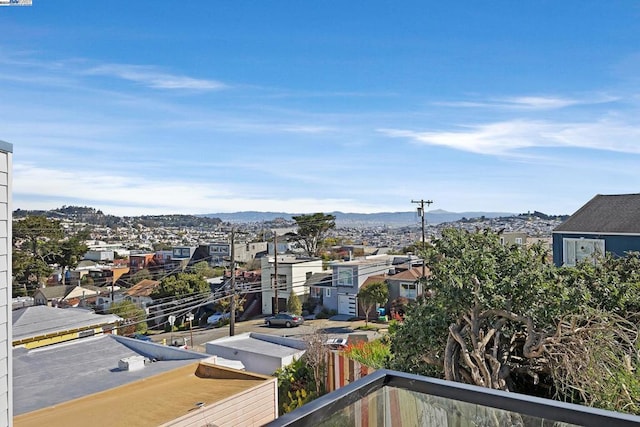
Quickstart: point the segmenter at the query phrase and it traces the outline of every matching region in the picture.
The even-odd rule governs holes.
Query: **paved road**
[[[255,319],[242,322],[236,322],[235,329],[235,335],[250,332],[255,332],[281,336],[302,338],[317,331],[327,334],[328,337],[346,337],[351,333],[366,334],[370,340],[380,336],[376,331],[360,331],[355,328],[364,325],[364,321],[337,321],[326,319],[310,320],[306,320],[304,324],[300,326],[291,328],[269,327],[265,325],[263,319]],[[182,338],[186,338],[189,343],[191,333],[193,336],[194,345],[189,347],[201,352],[205,351],[204,343],[217,339],[229,336],[229,325],[218,328],[204,328],[194,327],[192,332],[182,331],[170,333],[160,333],[154,334],[150,331],[153,342],[162,342],[164,338],[168,344],[173,340],[183,341]]]

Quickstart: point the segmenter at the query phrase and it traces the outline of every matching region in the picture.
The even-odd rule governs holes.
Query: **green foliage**
[[[169,276],[162,280],[160,284],[151,295],[153,299],[172,297],[178,298],[191,297],[199,297],[207,295],[210,293],[210,289],[209,285],[204,278],[196,274],[190,273],[180,273],[174,276]]]
[[[19,282],[26,284],[29,289],[35,289],[39,284],[44,283],[53,270],[48,264],[54,262],[54,256],[57,252],[58,245],[63,236],[63,231],[58,221],[50,220],[43,216],[28,216],[23,219],[13,221],[13,243],[14,247],[12,265],[14,275]]]
[[[378,305],[383,305],[387,303],[389,293],[387,284],[383,282],[373,282],[361,288],[357,296],[364,309],[366,318],[366,323],[368,323],[369,313]]]
[[[297,315],[301,315],[302,311],[302,305],[299,298],[296,293],[292,290],[287,301],[287,309],[289,312]]]
[[[216,276],[216,270],[209,265],[207,261],[200,261],[192,266],[191,271],[195,274],[199,275],[205,278],[210,278]]]
[[[124,300],[113,304],[109,310],[110,313],[121,317],[126,320],[123,325],[119,328],[119,335],[130,335],[135,333],[139,333],[143,334],[147,331],[146,314],[145,310],[137,306],[132,302],[128,300]]]
[[[390,345],[382,340],[378,339],[370,342],[362,341],[349,346],[345,351],[346,356],[367,366],[376,369],[384,369],[388,364],[391,356]]]
[[[551,327],[555,319],[575,303],[575,292],[553,279],[556,268],[545,262],[546,252],[540,245],[528,248],[501,245],[497,234],[487,231],[472,233],[456,229],[445,229],[441,239],[436,240],[427,250],[426,258],[431,274],[427,282],[428,292],[407,308],[404,323],[393,328],[392,351],[394,355],[392,365],[395,369],[429,375],[442,375],[443,354],[449,334],[449,327],[467,314],[472,308],[502,310],[532,317],[537,325]],[[513,329],[506,333],[516,333]]]
[[[83,276],[81,280],[81,285],[88,285],[93,286],[94,284],[94,279],[89,275],[87,274]]]
[[[308,364],[304,362],[303,358],[294,360],[291,364],[277,370],[274,375],[278,378],[278,390],[279,416],[291,411],[316,398],[316,394],[312,390],[316,389],[313,373]]]
[[[294,216],[291,218],[297,223],[298,229],[296,234],[291,237],[300,244],[309,256],[318,256],[319,252],[319,244],[329,229],[335,228],[335,216],[330,214],[314,213],[314,214]]]
[[[573,268],[558,268],[548,262],[547,252],[540,246],[526,247],[500,245],[497,234],[486,231],[473,233],[450,229],[443,232],[442,237],[427,248],[425,255],[431,274],[426,283],[427,293],[406,307],[404,322],[392,322],[390,329],[392,358],[389,367],[399,370],[551,397],[556,389],[557,398],[622,411],[638,412],[640,382],[635,371],[638,367],[638,321],[632,316],[640,310],[640,253],[631,253],[622,259],[608,255],[597,260],[596,264],[584,262]],[[485,367],[491,369],[485,378],[482,371]]]

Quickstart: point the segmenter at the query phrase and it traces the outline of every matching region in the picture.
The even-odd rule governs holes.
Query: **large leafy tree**
[[[487,231],[472,233],[451,229],[446,231],[426,252],[431,274],[428,281],[429,292],[408,307],[404,323],[395,327],[391,339],[394,368],[498,389],[511,390],[603,406],[601,402],[612,402],[607,396],[619,396],[610,409],[640,411],[631,404],[640,398],[639,382],[632,373],[640,364],[637,348],[637,323],[631,315],[638,303],[640,260],[632,253],[627,259],[611,258],[600,259],[597,265],[583,264],[571,269],[558,268],[546,262],[546,251],[540,246],[526,247],[502,246],[496,234]],[[590,384],[608,384],[603,390]]]
[[[302,215],[292,217],[297,224],[298,228],[297,233],[289,235],[293,240],[299,243],[309,256],[318,256],[319,250],[319,244],[329,230],[335,227],[335,216],[330,214],[318,213]]]
[[[570,291],[549,280],[553,267],[543,262],[546,254],[540,246],[526,248],[502,246],[497,235],[488,231],[473,233],[454,229],[444,230],[442,238],[437,240],[425,255],[431,272],[428,283],[429,292],[409,308],[403,324],[398,327],[391,342],[394,355],[394,367],[406,371],[441,376],[447,379],[466,382],[501,389],[515,389],[514,377],[529,372],[536,372],[535,358],[540,350],[541,334],[538,328],[551,326],[552,320],[570,306],[574,300]]]
[[[65,284],[65,272],[67,268],[74,268],[79,262],[84,254],[87,252],[88,248],[85,242],[89,236],[89,232],[83,231],[59,243],[56,251],[53,257],[54,262],[58,264],[62,272],[62,284]]]
[[[13,224],[13,243],[14,247],[12,265],[14,275],[19,282],[25,284],[28,290],[32,290],[45,281],[53,270],[49,265],[52,261],[52,248],[57,241],[62,238],[63,233],[59,222],[50,220],[41,216],[29,216],[23,219],[15,220]]]
[[[388,299],[388,287],[386,283],[379,281],[377,281],[362,287],[357,295],[358,299],[362,305],[365,312],[365,324],[368,324],[369,316],[370,312],[378,305],[385,305]]]
[[[53,270],[50,265],[55,264],[61,267],[63,274],[66,268],[75,266],[87,250],[87,246],[83,243],[89,235],[85,230],[72,235],[66,235],[59,221],[49,219],[43,216],[30,216],[13,222],[13,235],[14,253],[12,265],[15,277],[21,283],[33,288],[44,282]]]
[[[188,297],[204,297],[210,293],[210,289],[209,285],[203,277],[192,273],[180,273],[174,276],[169,276],[162,280],[160,284],[151,295],[152,298],[160,298],[175,297],[176,299]]]

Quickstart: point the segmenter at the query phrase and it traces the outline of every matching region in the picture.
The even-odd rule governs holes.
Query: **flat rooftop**
[[[134,426],[139,427],[156,426],[172,421],[193,411],[199,410],[201,406],[207,406],[264,383],[269,377],[235,371],[191,361],[188,365],[131,383],[33,412],[14,417],[14,426],[19,427],[89,425],[93,427],[120,426]],[[206,422],[215,422],[215,420],[202,420]]]
[[[103,335],[30,350],[18,347],[13,349],[13,388],[14,414],[18,415],[56,405],[91,394],[101,392],[149,378],[171,370],[193,364],[195,361],[209,357],[208,355],[112,335]],[[118,360],[133,356],[141,356],[158,361],[145,364],[143,369],[136,371],[121,371],[118,367]],[[93,421],[98,410],[94,407]]]
[[[298,349],[286,344],[285,340],[281,343],[267,341],[259,338],[264,334],[246,333],[232,337],[227,337],[208,342],[207,345],[213,345],[239,351],[243,351],[249,353],[262,354],[282,358],[299,354],[304,347],[304,343],[300,341]]]
[[[70,308],[64,309],[45,306],[32,306],[16,310],[12,312],[12,337],[14,342],[23,339],[77,329],[81,329],[106,324],[113,324],[122,319],[118,316],[112,315],[100,315],[95,313],[91,310],[76,308]]]

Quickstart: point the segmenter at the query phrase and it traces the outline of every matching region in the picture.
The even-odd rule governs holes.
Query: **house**
[[[12,327],[11,323],[12,271],[12,177],[13,145],[0,140],[0,425],[11,425],[13,413],[12,383],[13,384],[10,336]]]
[[[509,246],[513,245],[522,246],[526,244],[528,237],[527,233],[521,232],[508,232],[504,231],[499,234],[500,244],[504,246]]]
[[[287,300],[292,290],[298,295],[302,303],[308,299],[309,289],[305,286],[305,282],[315,273],[319,273],[323,271],[323,262],[319,259],[300,258],[290,255],[277,255],[277,266],[276,268],[276,258],[272,257],[262,257],[261,262],[262,269],[261,282],[262,304],[262,314],[271,314],[275,312],[276,297],[278,302],[278,311],[285,311]],[[275,279],[275,272],[277,267],[278,288],[274,289]]]
[[[206,354],[115,335],[107,335],[90,339],[82,339],[72,343],[41,348],[35,351],[18,348],[13,350],[14,374],[21,379],[14,387],[15,427],[27,427],[47,425],[51,427],[89,424],[94,427],[107,426],[201,426],[205,425],[230,426],[260,426],[277,418],[277,378],[227,368],[213,363]]]
[[[83,259],[90,260],[98,262],[112,262],[115,257],[115,252],[112,250],[89,250],[84,254]]]
[[[288,365],[305,354],[306,348],[304,341],[296,339],[256,333],[246,333],[229,337],[222,338],[205,343],[206,353],[228,359],[240,361],[248,371],[271,376],[276,370]]]
[[[553,231],[553,260],[556,265],[573,266],[584,260],[594,260],[606,252],[620,257],[631,251],[640,251],[640,194],[623,194],[619,195],[597,195],[589,201]]]
[[[414,300],[424,292],[423,284],[418,281],[422,276],[422,267],[414,267],[414,268],[397,273],[386,278],[386,281],[389,287],[389,300],[390,302],[399,297],[404,297],[410,300]],[[428,277],[430,273],[427,268],[424,275]]]
[[[315,306],[320,306],[321,308],[324,304],[324,295],[328,294],[329,299],[331,295],[332,285],[332,272],[323,272],[321,273],[315,273],[310,276],[305,283],[305,286],[309,288],[309,298]]]
[[[56,285],[37,289],[33,296],[35,305],[45,305],[49,306],[68,305],[72,301],[77,301],[79,302],[85,299],[96,297],[102,292],[97,288],[92,286],[66,285]]]
[[[153,299],[150,296],[156,288],[160,287],[160,281],[153,280],[149,279],[143,279],[135,285],[130,288],[124,292],[125,298],[131,301],[139,307],[144,308],[153,303]]]
[[[323,306],[330,310],[335,310],[338,314],[342,314],[356,316],[360,312],[358,308],[357,295],[360,289],[368,278],[372,276],[379,276],[389,272],[392,266],[393,258],[386,255],[379,255],[357,260],[345,262],[340,262],[332,264],[332,278],[331,287],[322,286],[323,293]]]
[[[149,269],[156,266],[155,255],[154,253],[138,253],[134,254],[129,254],[129,265],[130,269],[129,273],[132,274],[144,269]]]
[[[208,262],[212,266],[216,267],[226,265],[225,260],[230,260],[230,243],[222,242],[213,242],[215,243],[202,244],[198,246],[194,252],[192,259],[192,263],[204,261]]]

